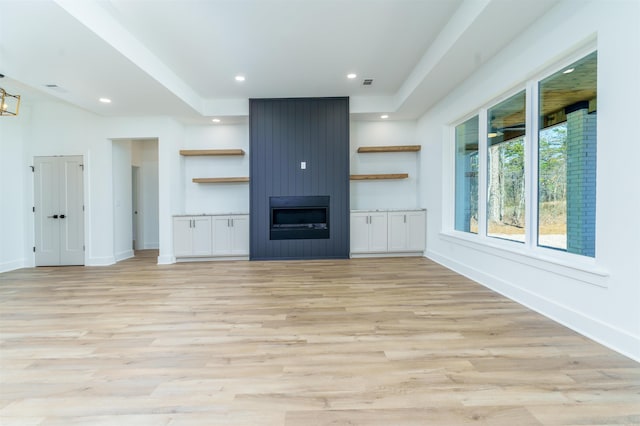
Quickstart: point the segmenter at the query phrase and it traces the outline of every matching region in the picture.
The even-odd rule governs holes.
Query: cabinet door
[[[231,254],[235,256],[242,256],[249,255],[249,215],[236,215],[231,217]]]
[[[192,255],[197,256],[206,256],[212,254],[212,226],[211,217],[207,216],[196,216],[192,218],[194,225],[192,229]]]
[[[425,248],[425,211],[401,211],[399,212],[389,212],[389,229],[388,233],[389,243],[389,252],[422,252]]]
[[[385,252],[388,250],[387,219],[387,212],[371,212],[369,215],[369,252]]]
[[[406,235],[406,249],[409,251],[418,251],[422,252],[425,250],[426,240],[426,215],[425,211],[414,211],[406,213],[406,222],[407,226]]]
[[[227,216],[213,216],[213,255],[228,255],[231,250],[231,234],[232,230],[231,225],[231,217]]]
[[[174,217],[173,222],[173,232],[174,252],[174,256],[179,257],[184,256],[188,256],[192,254],[192,217]]]
[[[389,212],[388,217],[388,245],[389,251],[405,251],[407,247],[407,217],[406,212]]]
[[[369,217],[368,213],[352,213],[350,217],[350,251],[353,253],[363,253],[369,251]]]

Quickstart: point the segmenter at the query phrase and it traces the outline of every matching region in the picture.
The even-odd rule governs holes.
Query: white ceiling
[[[0,72],[6,76],[0,84],[22,90],[24,99],[52,96],[105,116],[171,115],[182,120],[208,122],[213,117],[230,118],[248,115],[248,98],[285,97],[350,96],[353,116],[366,119],[388,113],[393,120],[417,118],[559,0],[137,0],[0,0]],[[108,106],[97,101],[100,96],[113,99]],[[361,85],[364,78],[374,79],[371,87]],[[238,84],[233,76],[244,75],[247,80]],[[356,80],[347,80],[346,73],[357,73]]]

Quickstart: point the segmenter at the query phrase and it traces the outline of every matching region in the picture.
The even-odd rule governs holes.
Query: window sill
[[[596,264],[596,260],[551,249],[536,247],[531,248],[521,243],[487,237],[483,238],[479,236],[453,231],[438,234],[443,240],[496,256],[542,270],[550,272],[607,289],[610,273]]]

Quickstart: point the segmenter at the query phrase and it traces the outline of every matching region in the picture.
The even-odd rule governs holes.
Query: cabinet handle
[[[406,223],[406,213],[404,216],[404,223]]]
[[[234,219],[230,219],[231,223],[231,227],[234,227]]]

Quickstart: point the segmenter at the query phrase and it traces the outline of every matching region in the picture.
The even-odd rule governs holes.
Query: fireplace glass
[[[329,227],[329,196],[280,196],[276,197],[270,197],[270,240],[301,239],[325,239],[330,238]]]

